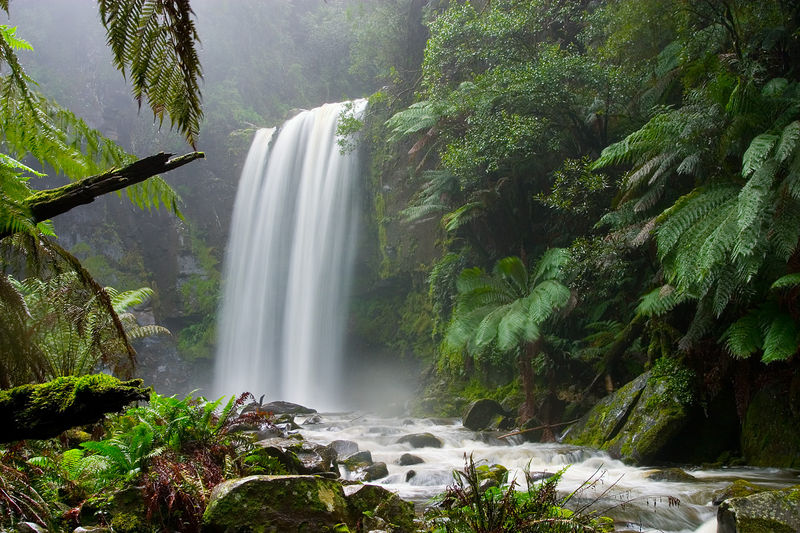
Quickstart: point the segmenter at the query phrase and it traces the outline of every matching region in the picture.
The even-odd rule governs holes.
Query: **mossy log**
[[[42,439],[51,438],[70,428],[100,421],[106,413],[118,412],[131,402],[149,400],[151,389],[142,387],[143,382],[139,379],[121,381],[109,375],[98,374],[96,375],[61,377],[47,383],[25,385],[0,392],[0,442],[11,442],[26,439]]]
[[[34,193],[25,200],[25,206],[30,212],[33,222],[38,223],[64,213],[80,205],[91,203],[97,197],[144,181],[151,177],[170,171],[198,159],[205,157],[203,152],[194,152],[172,158],[173,154],[163,152],[138,160],[122,168],[113,168],[101,174],[91,176],[63,186]],[[0,238],[8,236],[13,232],[6,230],[0,232]]]

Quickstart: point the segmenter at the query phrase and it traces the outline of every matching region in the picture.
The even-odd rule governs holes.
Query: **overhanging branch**
[[[38,223],[69,211],[75,207],[93,202],[95,198],[144,181],[154,176],[173,170],[191,162],[205,157],[204,152],[192,152],[172,159],[172,154],[162,152],[136,161],[122,168],[113,168],[101,174],[93,176],[56,188],[37,192],[31,195],[24,201],[24,206],[30,211],[32,223]],[[3,228],[0,232],[0,239],[9,236],[15,232]]]

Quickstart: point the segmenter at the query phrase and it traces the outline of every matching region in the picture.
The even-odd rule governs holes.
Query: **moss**
[[[142,380],[121,381],[111,376],[103,374],[96,375],[61,377],[46,383],[37,385],[27,385],[0,392],[0,423],[4,428],[3,440],[7,441],[28,438],[48,438],[72,427],[97,422],[106,412],[115,412],[131,402],[149,398],[150,389],[142,389]]]
[[[747,463],[756,466],[766,466],[796,468],[800,467],[800,402],[779,385],[774,385],[757,392],[749,406],[742,426],[741,441],[742,451]]]
[[[133,513],[118,513],[112,517],[110,524],[114,531],[120,533],[146,533],[152,530],[151,529],[143,518]]]

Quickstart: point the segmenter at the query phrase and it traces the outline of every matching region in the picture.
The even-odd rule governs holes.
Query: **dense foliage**
[[[609,389],[663,356],[684,359],[718,392],[725,371],[714,363],[754,355],[766,363],[796,364],[800,333],[797,306],[799,215],[797,185],[800,173],[798,154],[798,7],[779,0],[756,3],[733,0],[715,0],[704,3],[618,0],[561,3],[500,0],[490,2],[452,1],[443,9],[429,11],[429,33],[416,100],[384,122],[391,142],[408,142],[412,179],[421,184],[403,214],[411,224],[438,218],[443,237],[441,258],[429,268],[436,323],[452,322],[449,331],[457,331],[466,313],[451,301],[463,291],[451,276],[440,275],[446,265],[463,264],[484,268],[517,254],[526,271],[528,259],[555,245],[567,248],[570,259],[562,270],[574,302],[545,332],[560,357],[551,359],[564,376],[586,375],[585,387],[604,382]],[[488,357],[462,342],[481,373],[509,358]],[[452,343],[443,343],[439,359],[453,361]],[[498,343],[493,350],[514,354],[514,343]],[[469,330],[474,338],[488,339],[485,328]],[[738,402],[746,406],[748,393],[742,388]],[[469,376],[474,364],[464,361]]]

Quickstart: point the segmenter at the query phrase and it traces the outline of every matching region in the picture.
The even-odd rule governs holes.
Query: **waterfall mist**
[[[214,396],[229,395],[247,391],[273,399],[286,400],[326,409],[338,408],[340,400],[343,335],[358,231],[358,158],[356,153],[341,154],[336,135],[337,120],[348,104],[339,102],[303,112],[286,122],[279,130],[258,130],[245,162],[235,204],[224,274],[225,287],[218,329],[219,340],[214,373]],[[353,113],[359,117],[367,103],[362,100],[353,103]]]

